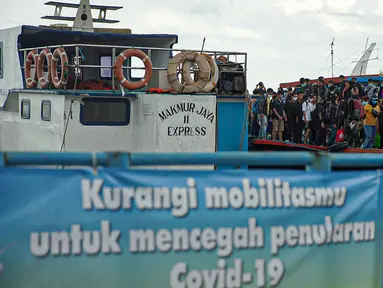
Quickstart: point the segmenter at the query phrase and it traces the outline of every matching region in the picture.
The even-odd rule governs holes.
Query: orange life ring
[[[33,88],[37,86],[38,81],[37,68],[39,59],[39,55],[37,49],[36,51],[35,49],[30,51],[27,55],[25,62],[25,69],[24,73],[25,73],[26,84],[28,88]],[[32,65],[32,61],[34,65],[35,66],[33,78],[32,79],[31,73]]]
[[[120,53],[117,58],[115,62],[114,69],[114,73],[117,81],[125,88],[129,90],[136,90],[142,88],[148,84],[152,76],[152,69],[153,69],[151,60],[149,59],[148,55],[141,50],[137,49],[128,49]],[[133,82],[129,81],[125,78],[122,67],[125,60],[130,57],[136,57],[140,58],[143,62],[145,67],[145,74],[143,78],[139,81]]]
[[[38,81],[40,85],[41,88],[47,88],[48,86],[52,81],[51,71],[52,59],[52,55],[51,51],[47,48],[40,52],[39,59],[37,67],[37,71]],[[47,60],[48,71],[48,75],[46,79],[44,76],[44,68],[45,60]]]
[[[54,52],[52,57],[51,66],[51,74],[52,82],[55,88],[60,89],[65,88],[63,87],[67,84],[68,76],[68,72],[69,68],[68,63],[68,58],[64,48],[58,47]],[[61,75],[60,79],[58,78],[57,65],[59,57],[61,60]]]

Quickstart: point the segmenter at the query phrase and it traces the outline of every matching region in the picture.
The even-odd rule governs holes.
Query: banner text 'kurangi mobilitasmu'
[[[368,288],[375,288],[376,279],[372,277],[376,264],[376,251],[379,187],[379,174],[370,172],[321,174],[294,172],[235,172],[199,172],[119,171],[103,168],[96,177],[87,172],[77,170],[69,171],[25,170],[17,176],[7,171],[5,195],[9,214],[0,213],[0,233],[7,231],[0,244],[17,243],[0,258],[4,268],[0,277],[0,286],[12,288],[24,287],[22,281],[28,279],[29,287],[49,288],[49,278],[55,276],[55,283],[62,281],[74,288],[86,286],[105,287],[106,283],[136,287],[243,287],[247,285],[254,287],[348,287],[356,282]],[[32,277],[30,270],[35,271],[37,265],[47,278]],[[24,273],[24,280],[10,277],[16,273]],[[27,244],[29,257],[22,252]],[[23,257],[28,257],[28,261],[21,264]],[[77,270],[85,271],[82,276]]]

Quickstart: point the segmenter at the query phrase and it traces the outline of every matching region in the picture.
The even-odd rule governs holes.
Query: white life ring
[[[209,83],[202,89],[202,92],[210,93],[215,87],[217,84],[219,77],[219,69],[217,64],[213,57],[207,54],[201,53],[201,55],[205,57],[209,64],[211,69],[211,75]],[[183,75],[185,82],[189,85],[193,84],[195,82],[194,81],[191,76],[190,70],[195,62],[190,61],[186,61],[183,65]]]
[[[175,92],[180,93],[200,93],[210,81],[210,77],[211,71],[209,62],[202,55],[197,52],[188,51],[184,51],[175,55],[168,64],[167,72],[167,76],[169,85],[173,88]],[[180,82],[177,76],[177,68],[182,64],[188,61],[194,62],[198,65],[199,73],[198,71],[199,79],[196,81],[194,81],[190,84],[183,81],[183,83]]]

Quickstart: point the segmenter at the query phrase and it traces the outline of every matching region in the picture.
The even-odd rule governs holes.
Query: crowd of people
[[[383,133],[383,88],[383,83],[369,79],[367,84],[362,85],[355,77],[349,81],[341,74],[339,83],[325,82],[323,77],[319,77],[315,83],[307,79],[301,78],[298,86],[287,90],[280,88],[276,91],[271,88],[266,89],[261,81],[249,97],[249,135],[261,139],[267,139],[321,146],[330,146],[338,142],[347,142],[349,147],[374,148],[383,148],[383,139],[378,139]]]

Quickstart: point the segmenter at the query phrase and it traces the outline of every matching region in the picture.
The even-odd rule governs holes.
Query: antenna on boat
[[[335,37],[334,37],[330,45],[331,49],[330,55],[326,58],[326,62],[330,56],[331,58],[331,74],[333,78],[334,76],[334,54],[335,56],[334,51],[334,45]]]
[[[201,50],[201,54],[203,52],[205,44],[206,38],[205,36],[203,39],[203,41]]]
[[[91,5],[89,0],[81,0],[80,4],[50,1],[44,4],[50,6],[55,6],[55,12],[53,16],[46,16],[40,17],[43,19],[65,21],[70,21],[74,22],[72,30],[77,31],[83,31],[94,32],[93,23],[103,23],[112,24],[120,22],[119,20],[106,19],[106,12],[109,10],[114,10],[114,11],[124,8],[121,6],[113,6],[95,5]],[[69,17],[61,15],[63,7],[69,8],[73,8],[77,9],[76,17]],[[99,10],[99,18],[93,18],[91,11],[92,9]]]

